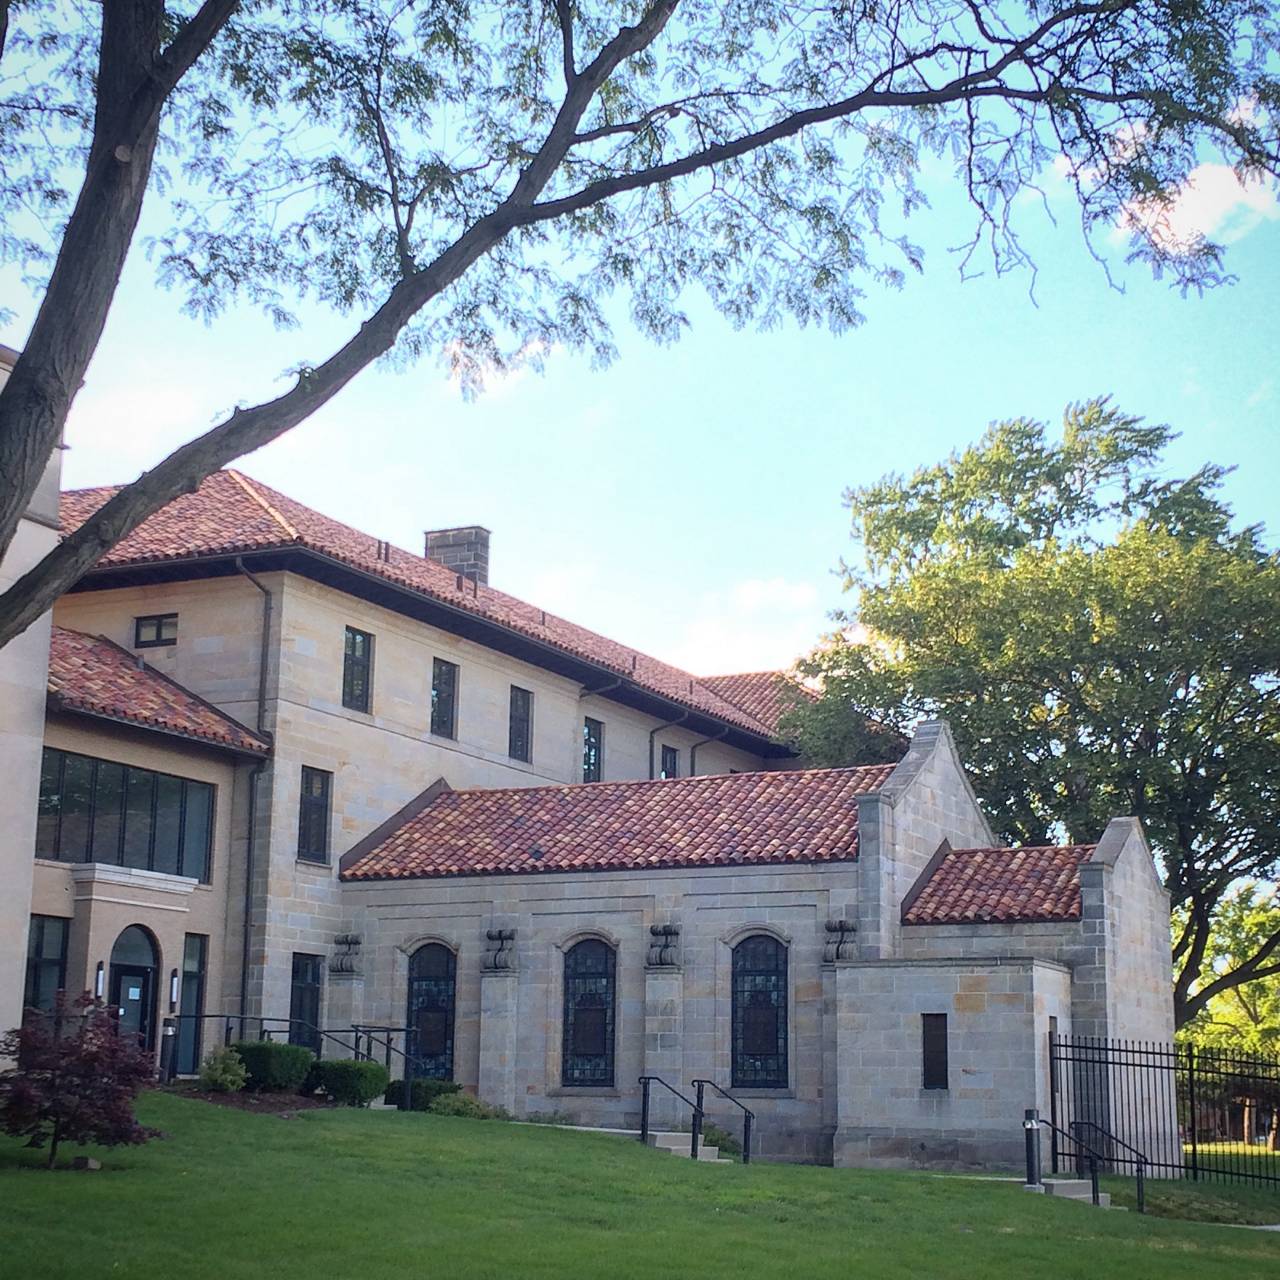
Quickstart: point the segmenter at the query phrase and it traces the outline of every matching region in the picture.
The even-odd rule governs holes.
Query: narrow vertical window
[[[509,746],[508,753],[511,758],[528,763],[531,759],[531,725],[533,696],[531,692],[513,685],[510,689],[509,730]]]
[[[431,713],[430,730],[433,735],[452,739],[456,737],[456,713],[458,665],[436,657],[433,662],[433,673],[431,695]]]
[[[176,1072],[186,1075],[195,1074],[199,1069],[202,1054],[203,1028],[202,1014],[204,1010],[208,939],[205,935],[185,934],[178,1026]]]
[[[789,1082],[787,992],[788,953],[784,943],[768,935],[758,934],[744,939],[734,947],[732,957],[732,998],[731,1003],[732,1047],[731,1086],[739,1088],[786,1088]]]
[[[30,919],[24,997],[24,1007],[48,1012],[54,1010],[57,992],[65,989],[67,940],[69,921],[64,918],[34,915]]]
[[[595,939],[587,939],[573,946],[565,955],[562,1057],[562,1085],[572,1087],[612,1087],[614,1083],[615,951],[608,943]]]
[[[322,863],[328,862],[330,847],[331,773],[304,765],[301,771],[301,791],[299,813],[298,859]]]
[[[680,753],[678,749],[664,744],[661,749],[661,768],[660,777],[666,779],[678,778],[679,774],[679,765]]]
[[[134,648],[167,647],[176,645],[178,632],[178,613],[135,617]]]
[[[927,1013],[922,1015],[922,1088],[948,1090],[949,1082],[947,1023],[947,1014]]]
[[[407,1022],[411,1068],[416,1076],[449,1080],[453,1078],[456,959],[453,952],[440,943],[431,943],[419,948],[410,959],[409,970]]]
[[[583,782],[600,782],[603,774],[604,727],[601,721],[587,717],[584,721],[583,750]]]
[[[374,640],[372,635],[348,626],[345,630],[345,643],[342,692],[343,707],[361,712],[367,713],[371,710],[372,696],[372,667]]]
[[[319,1056],[321,1050],[320,1022],[321,1018],[323,958],[315,954],[294,953],[292,959],[289,1042],[309,1048]]]

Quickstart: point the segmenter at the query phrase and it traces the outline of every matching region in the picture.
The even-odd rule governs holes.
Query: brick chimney
[[[490,530],[480,526],[464,526],[425,532],[425,555],[457,573],[481,585],[488,585]]]

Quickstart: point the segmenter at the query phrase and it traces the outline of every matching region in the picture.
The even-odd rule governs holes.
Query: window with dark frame
[[[449,948],[439,943],[428,943],[416,950],[409,962],[407,1025],[413,1074],[421,1078],[453,1080],[454,1031],[456,994],[456,957]]]
[[[949,1088],[949,1074],[947,1028],[947,1015],[940,1013],[922,1013],[922,1088],[928,1090],[945,1090]]]
[[[322,1048],[320,1029],[322,999],[323,957],[315,954],[293,953],[292,958],[289,1043],[309,1048],[319,1057]]]
[[[603,772],[604,724],[598,720],[586,716],[584,720],[583,749],[583,782],[601,782]]]
[[[457,737],[456,708],[459,665],[440,658],[434,658],[433,663],[430,730],[433,735],[453,739]]]
[[[508,753],[511,758],[527,763],[531,761],[531,727],[533,694],[528,690],[512,685],[510,689],[509,730],[509,744]]]
[[[55,1008],[57,992],[65,989],[67,942],[70,922],[64,918],[32,914],[30,918],[23,1007],[49,1012]]]
[[[53,748],[44,748],[38,807],[36,856],[74,863],[95,862],[188,876],[207,884],[210,879],[215,787],[211,784],[71,753]]]
[[[203,1019],[208,949],[208,936],[199,934],[185,934],[176,1051],[176,1070],[178,1074],[193,1075],[199,1071],[203,1044]]]
[[[372,671],[374,636],[347,625],[345,632],[342,702],[345,708],[365,713],[370,712],[372,700]]]
[[[565,953],[561,1082],[564,1087],[614,1087],[615,985],[616,956],[613,947],[599,939],[584,939]]]
[[[679,777],[679,767],[680,753],[678,749],[672,746],[663,745],[661,749],[661,768],[660,777],[664,779],[671,779]]]
[[[134,648],[167,647],[176,645],[178,634],[178,613],[168,613],[135,617]]]
[[[301,766],[301,789],[299,809],[298,859],[327,864],[330,854],[330,813],[332,776],[330,772],[308,766]]]
[[[789,1083],[788,1035],[788,956],[786,944],[769,935],[757,934],[743,939],[732,950],[731,1028],[732,1033],[731,1088],[784,1089]]]

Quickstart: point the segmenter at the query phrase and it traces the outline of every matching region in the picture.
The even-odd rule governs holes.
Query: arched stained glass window
[[[565,955],[562,1063],[562,1082],[563,1086],[610,1087],[614,1085],[615,978],[615,951],[608,943],[595,939],[587,939],[574,945]]]
[[[758,934],[745,938],[734,947],[732,959],[732,1088],[787,1088],[788,1077],[787,946],[769,935]]]
[[[410,959],[407,1018],[409,1053],[414,1060],[413,1071],[416,1076],[449,1080],[453,1078],[454,1033],[456,982],[456,957],[449,948],[439,943],[429,943],[419,948]]]

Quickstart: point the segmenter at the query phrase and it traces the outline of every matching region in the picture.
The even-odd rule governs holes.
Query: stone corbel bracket
[[[647,968],[666,969],[674,969],[680,966],[680,926],[676,924],[656,924],[649,927],[651,938],[646,963]]]
[[[833,919],[826,922],[825,927],[827,938],[824,949],[823,962],[829,964],[856,959],[855,943],[856,925],[854,921],[845,919]]]
[[[482,972],[509,972],[515,969],[515,947],[516,929],[487,929],[485,936],[486,944],[482,964]]]
[[[358,975],[362,938],[359,934],[345,933],[335,936],[334,943],[340,950],[330,957],[329,970],[331,974]]]

